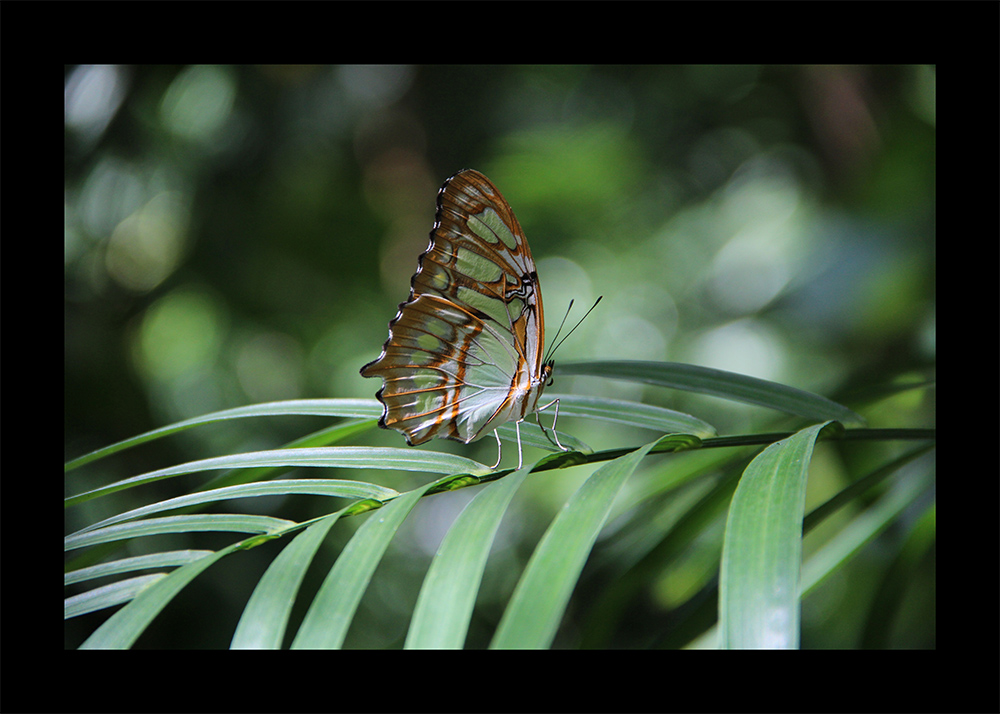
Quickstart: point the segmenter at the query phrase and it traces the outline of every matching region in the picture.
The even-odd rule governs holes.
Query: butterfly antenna
[[[558,348],[577,328],[589,314],[593,311],[603,298],[603,296],[599,296],[592,307],[585,314],[563,338],[559,341],[559,335],[571,309],[574,301],[570,301],[567,311],[553,339],[554,346],[547,352],[550,358]],[[543,360],[548,362],[548,359]]]
[[[555,345],[558,341],[560,333],[563,328],[574,303],[574,299],[571,299],[567,308],[567,310],[563,317],[557,330],[550,343],[550,345]],[[545,357],[543,357],[543,362],[547,362],[549,357],[554,352],[554,348],[550,348],[547,352]]]

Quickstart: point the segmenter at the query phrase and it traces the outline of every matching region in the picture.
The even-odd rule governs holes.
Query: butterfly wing
[[[438,193],[438,209],[428,248],[420,257],[418,270],[411,280],[411,294],[389,325],[389,337],[379,358],[361,368],[363,377],[382,377],[385,383],[376,395],[385,407],[379,425],[401,431],[412,446],[436,436],[470,442],[510,419],[521,419],[535,407],[551,368],[542,364],[544,318],[536,270],[523,232],[510,207],[495,186],[481,173],[465,169],[447,180]]]

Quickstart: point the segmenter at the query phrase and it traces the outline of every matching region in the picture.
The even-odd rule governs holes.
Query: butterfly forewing
[[[495,186],[483,174],[467,169],[448,179],[438,193],[438,210],[428,249],[420,256],[418,269],[411,281],[410,295],[388,327],[390,333],[381,356],[360,370],[365,377],[383,377],[384,383],[377,395],[385,408],[379,426],[400,430],[411,444],[420,444],[436,436],[469,442],[508,420],[519,420],[534,409],[550,369],[542,365],[543,313],[536,271],[526,240],[514,214]]]

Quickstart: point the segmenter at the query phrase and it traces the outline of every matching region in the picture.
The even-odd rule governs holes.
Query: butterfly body
[[[537,273],[525,236],[509,205],[488,178],[474,170],[462,170],[447,180],[438,193],[436,218],[427,250],[420,256],[417,271],[411,279],[411,293],[389,325],[389,337],[379,358],[361,368],[362,376],[383,378],[383,385],[376,395],[384,407],[379,426],[400,431],[411,445],[421,444],[436,436],[470,443],[509,420],[518,423],[537,408],[539,399],[552,370],[552,362],[543,360],[544,318]]]

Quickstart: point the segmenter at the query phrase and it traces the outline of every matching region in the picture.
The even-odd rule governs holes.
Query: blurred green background
[[[606,298],[558,352],[555,391],[640,399],[696,414],[727,434],[762,430],[774,416],[743,405],[590,378],[558,378],[558,361],[583,359],[669,360],[732,370],[812,390],[845,402],[888,380],[932,378],[935,350],[935,69],[927,66],[67,66],[65,72],[65,445],[66,459],[177,420],[256,402],[311,397],[373,397],[380,383],[360,377],[358,368],[378,355],[433,223],[436,191],[445,178],[462,168],[478,168],[500,188],[525,229],[538,267],[550,337],[572,298],[577,316],[601,294]],[[67,479],[67,493],[190,459],[273,447],[328,424],[327,419],[289,417],[235,421],[194,430],[120,455]],[[244,579],[250,589],[260,574],[223,568],[195,591],[228,614],[194,625],[208,646],[224,646],[249,592],[225,578]],[[910,396],[861,409],[871,426],[933,426],[933,404]],[[651,435],[560,419],[560,426],[599,449],[639,443]],[[139,646],[193,645],[171,639],[170,621],[207,615],[181,598]],[[492,463],[496,444],[488,438],[472,446],[437,441],[431,445]],[[393,646],[400,632],[353,633],[348,646]],[[465,497],[456,493],[451,507],[439,496],[425,504],[448,524]],[[66,516],[69,531],[111,506],[99,501]],[[555,494],[530,493],[558,505],[586,473],[564,477]],[[404,439],[395,432],[371,431],[360,443],[403,447]],[[518,526],[504,538],[531,544],[545,522]],[[390,610],[397,592],[375,581],[372,598]],[[402,556],[397,561],[418,583],[427,561]],[[68,644],[93,627],[89,617],[67,627]],[[812,645],[852,646],[817,628]],[[436,545],[433,532],[411,545],[429,558]],[[373,479],[397,489],[409,482],[384,472]],[[175,480],[149,488],[179,493]]]

